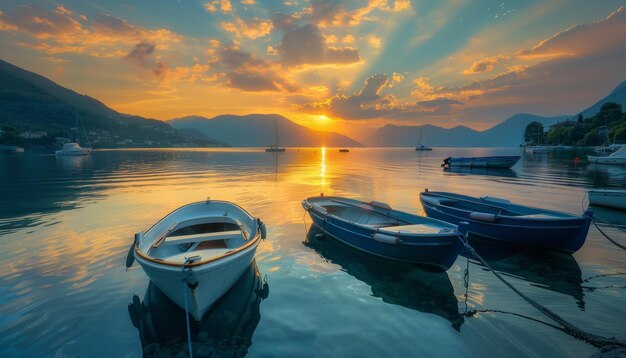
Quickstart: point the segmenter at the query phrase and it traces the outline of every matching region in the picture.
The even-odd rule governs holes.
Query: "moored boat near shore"
[[[588,191],[589,204],[591,205],[607,207],[622,210],[626,210],[626,190],[622,189],[594,189]]]
[[[265,226],[258,218],[254,218],[239,206],[229,202],[209,200],[190,204],[177,209],[159,221],[146,232],[137,234],[130,252],[142,267],[153,283],[175,303],[183,309],[187,306],[191,315],[199,321],[212,304],[218,299],[231,287],[253,260],[256,248],[265,234]],[[128,257],[127,266],[132,265],[132,256]]]
[[[509,169],[518,162],[521,156],[491,156],[489,157],[450,157],[446,158],[441,166],[445,168],[456,167],[490,168],[495,169]]]
[[[435,267],[446,270],[454,263],[462,246],[456,226],[442,221],[394,210],[386,204],[374,201],[369,203],[341,197],[330,197],[319,196],[305,199],[302,203],[303,208],[307,211],[316,225],[328,235],[345,244],[370,254],[395,260],[415,263]]]
[[[590,163],[600,164],[621,165],[626,165],[626,147],[622,147],[613,153],[607,156],[594,156],[588,155],[587,157]]]
[[[530,246],[554,249],[574,254],[584,244],[591,222],[592,212],[588,211],[583,215],[577,215],[549,210],[513,204],[509,200],[490,197],[477,198],[459,194],[443,192],[433,192],[426,190],[420,194],[420,200],[426,213],[430,217],[456,224],[464,221],[469,223],[468,230],[472,235],[488,239],[506,242],[513,245]]]

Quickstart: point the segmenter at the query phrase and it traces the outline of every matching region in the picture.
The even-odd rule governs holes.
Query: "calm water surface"
[[[573,163],[572,158],[583,153],[563,152],[526,157],[509,171],[445,171],[439,166],[444,156],[517,154],[520,149],[437,149],[429,153],[416,153],[412,148],[382,149],[371,148],[339,153],[337,149],[290,149],[285,153],[266,153],[261,150],[142,150],[96,151],[88,158],[62,158],[33,154],[0,156],[0,356],[71,356],[136,357],[144,355],[173,355],[185,350],[184,314],[157,290],[137,264],[126,272],[124,261],[134,233],[146,229],[170,211],[186,203],[210,198],[234,201],[268,224],[268,238],[258,246],[256,262],[204,320],[191,326],[197,356],[212,354],[263,356],[405,357],[412,356],[589,356],[598,350],[534,319],[547,320],[473,260],[460,256],[448,272],[428,272],[412,265],[384,262],[352,251],[330,240],[318,240],[300,204],[302,199],[322,193],[386,202],[396,209],[424,214],[417,195],[424,189],[506,197],[515,202],[580,214],[586,205],[585,190],[594,187],[626,187],[626,168]],[[626,335],[626,265],[625,254],[591,228],[585,246],[574,255],[524,252],[486,246],[477,248],[490,263],[522,291],[576,325],[601,336]],[[605,209],[595,211],[597,216],[625,224],[625,214]],[[626,235],[615,229],[607,230],[616,240],[626,243]]]

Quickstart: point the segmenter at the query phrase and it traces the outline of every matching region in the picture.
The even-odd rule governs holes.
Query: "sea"
[[[436,148],[431,152],[418,152],[411,148],[351,148],[346,154],[335,148],[289,148],[283,153],[266,153],[263,148],[147,149],[97,150],[87,157],[61,157],[40,153],[0,154],[0,357],[162,357],[187,355],[185,314],[154,286],[138,264],[125,268],[126,255],[136,232],[142,231],[176,208],[191,202],[218,199],[236,203],[267,224],[267,237],[257,248],[255,261],[233,287],[200,322],[191,321],[190,329],[194,356],[321,357],[587,357],[599,352],[598,348],[574,338],[497,279],[484,265],[463,253],[448,271],[438,272],[410,264],[392,262],[365,255],[319,234],[300,204],[305,198],[322,194],[385,202],[395,209],[425,215],[418,196],[424,189],[505,198],[520,204],[580,214],[589,206],[585,191],[592,188],[626,188],[626,167],[587,164],[584,149],[556,150],[546,154],[524,154],[520,148]],[[626,252],[609,241],[592,225],[584,247],[572,255],[476,242],[476,249],[488,263],[520,291],[583,330],[606,337],[626,336]],[[440,165],[447,156],[522,155],[522,159],[510,170],[445,170]],[[626,212],[592,207],[605,234],[626,246]]]

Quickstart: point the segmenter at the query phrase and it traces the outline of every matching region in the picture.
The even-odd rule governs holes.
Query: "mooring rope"
[[[613,346],[617,346],[626,347],[626,342],[614,338],[608,338],[596,335],[582,330],[566,321],[557,314],[545,307],[541,305],[515,288],[512,284],[507,281],[496,271],[471,247],[467,241],[467,235],[463,238],[460,234],[458,237],[468,252],[477,259],[488,269],[502,282],[539,311],[554,321],[563,326],[563,331],[568,334],[574,337],[590,344],[596,347]]]
[[[615,245],[620,248],[624,250],[626,250],[626,246],[622,245],[615,241],[611,238],[593,221],[592,222],[593,224],[603,236]]]
[[[188,280],[184,279],[182,280],[183,284],[184,300],[185,304],[185,308],[186,326],[189,356],[191,358],[193,358],[192,344],[191,337],[190,327],[189,312],[189,307],[187,293],[187,281]]]

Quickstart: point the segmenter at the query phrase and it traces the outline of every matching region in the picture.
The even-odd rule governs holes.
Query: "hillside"
[[[275,143],[275,122],[277,128],[280,145],[296,147],[316,147],[320,146],[339,147],[351,147],[362,146],[362,144],[346,136],[337,133],[317,131],[297,124],[278,114],[250,114],[245,116],[231,115],[221,115],[210,119],[198,116],[192,116],[174,119],[168,122],[177,129],[193,128],[212,138],[216,138],[232,146],[241,147],[263,147]]]
[[[33,132],[47,132],[46,141],[41,140],[37,143],[53,145],[54,137],[72,138],[76,132],[70,129],[76,126],[76,112],[80,115],[84,127],[94,147],[142,146],[175,146],[220,145],[218,141],[198,139],[181,134],[164,122],[141,117],[121,114],[95,99],[63,87],[44,77],[0,60],[0,126],[15,129],[16,133]],[[18,138],[12,138],[13,142]]]
[[[568,119],[576,119],[579,113],[550,117],[544,117],[536,115],[520,113],[515,115],[500,123],[484,131],[475,131],[466,127],[456,127],[447,129],[430,125],[420,126],[407,126],[386,125],[376,130],[364,143],[370,146],[388,146],[392,147],[405,146],[416,146],[419,139],[420,127],[422,128],[422,144],[430,146],[485,147],[517,146],[523,142],[523,136],[526,126],[533,121],[541,122],[545,128]],[[584,118],[590,118],[597,114],[605,103],[614,102],[626,108],[626,80],[616,87],[609,95],[585,109],[581,112]]]

